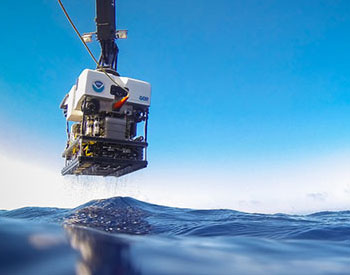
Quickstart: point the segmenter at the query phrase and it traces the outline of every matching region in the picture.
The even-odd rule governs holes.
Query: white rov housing
[[[81,121],[83,115],[81,109],[81,105],[84,98],[88,96],[91,97],[96,98],[102,101],[108,101],[112,102],[115,100],[115,96],[111,94],[111,87],[116,84],[103,72],[87,69],[85,69],[79,76],[75,85],[71,89],[64,103],[67,104],[67,121]],[[129,98],[126,103],[146,106],[150,106],[151,90],[151,85],[146,82],[126,77],[121,77],[110,74],[108,75],[120,86],[129,90]]]

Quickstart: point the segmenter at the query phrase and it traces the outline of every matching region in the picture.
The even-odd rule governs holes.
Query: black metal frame
[[[147,167],[148,163],[147,161],[118,160],[106,158],[99,158],[79,156],[78,158],[74,160],[68,165],[64,167],[61,171],[62,175],[82,175],[105,176],[114,176],[119,177],[124,175]]]
[[[106,176],[121,176],[141,169],[147,167],[148,164],[145,153],[141,160],[129,159],[124,159],[109,157],[83,156],[82,144],[88,142],[96,142],[100,144],[112,144],[131,147],[145,151],[148,145],[146,142],[142,142],[110,139],[87,136],[79,136],[75,142],[64,151],[63,156],[66,157],[66,166],[61,170],[62,175],[83,175]],[[73,159],[67,159],[67,156],[71,155],[72,148],[79,144],[80,150]]]

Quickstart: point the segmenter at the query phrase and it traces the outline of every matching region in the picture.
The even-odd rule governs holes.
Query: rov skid
[[[97,15],[96,19],[97,29],[96,34],[101,46],[101,56],[98,62],[96,70],[84,69],[69,92],[64,98],[60,106],[64,113],[67,123],[67,144],[62,156],[65,158],[65,165],[62,171],[62,175],[121,176],[146,167],[147,163],[147,130],[151,91],[151,85],[143,81],[121,76],[117,73],[117,61],[118,49],[115,40],[121,36],[115,28],[115,0],[96,0]],[[85,45],[84,38],[77,32]],[[64,11],[63,4],[59,1]]]

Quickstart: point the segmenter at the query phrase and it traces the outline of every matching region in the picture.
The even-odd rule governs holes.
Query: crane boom
[[[96,0],[96,16],[97,38],[101,46],[101,55],[99,61],[99,66],[117,71],[117,59],[119,50],[117,45],[115,41],[116,39],[116,13],[115,0]]]

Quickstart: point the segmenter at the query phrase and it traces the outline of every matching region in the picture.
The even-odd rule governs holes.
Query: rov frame
[[[119,177],[124,175],[141,169],[147,167],[147,149],[148,145],[147,140],[149,107],[131,103],[127,103],[118,110],[110,112],[102,112],[95,106],[91,103],[99,101],[90,101],[90,105],[82,104],[82,114],[81,121],[74,122],[71,126],[67,120],[67,145],[62,155],[65,159],[65,165],[61,172],[64,175],[79,175],[112,176]],[[140,122],[144,122],[144,129],[143,135],[137,136],[137,127]],[[67,117],[68,106],[65,98],[61,105],[65,115]],[[125,123],[121,125],[108,124],[109,120]],[[98,126],[90,122],[98,122]],[[98,131],[93,127],[98,127]],[[92,126],[92,130],[87,128]]]

